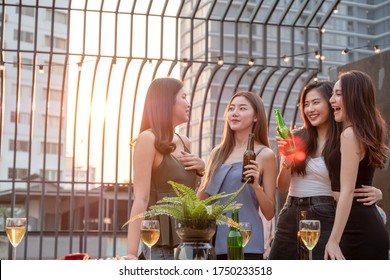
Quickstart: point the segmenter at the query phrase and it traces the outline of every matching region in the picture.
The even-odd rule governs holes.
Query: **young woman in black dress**
[[[386,152],[390,149],[386,146],[387,126],[376,105],[375,95],[373,82],[367,74],[357,71],[349,71],[340,76],[334,87],[330,103],[334,111],[335,120],[342,124],[343,129],[339,141],[327,159],[330,173],[332,188],[338,199],[335,220],[325,251],[325,259],[362,259],[366,260],[375,259],[388,259],[389,239],[382,219],[375,205],[367,206],[357,202],[353,196],[354,190],[362,185],[371,185],[374,174],[376,168],[383,168],[387,159]]]

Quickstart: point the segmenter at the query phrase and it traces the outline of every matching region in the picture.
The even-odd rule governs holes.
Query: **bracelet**
[[[196,175],[200,177],[203,177],[205,175],[205,171],[200,172],[196,171]]]
[[[288,170],[289,169],[292,167],[292,164],[289,164],[285,161],[282,162],[282,167],[283,167]]]

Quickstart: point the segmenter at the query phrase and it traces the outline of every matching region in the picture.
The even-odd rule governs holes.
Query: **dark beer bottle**
[[[230,227],[230,230],[227,239],[227,249],[228,247],[227,255],[229,260],[242,260],[244,256],[243,251],[243,242],[241,233],[239,229],[235,227]],[[232,212],[232,220],[238,224],[239,222],[238,209],[233,209]]]
[[[298,259],[303,260],[308,260],[309,258],[309,251],[301,239],[300,232],[299,228],[297,233],[298,249]],[[307,215],[307,211],[300,211],[300,214],[299,221],[301,220],[305,220]],[[299,225],[299,222],[298,223]]]
[[[294,141],[292,137],[292,134],[289,128],[285,123],[285,122],[279,109],[274,109],[275,117],[277,125],[277,132],[280,137],[288,141],[289,144],[286,149],[286,154],[290,154],[294,152],[295,150],[295,145]]]
[[[248,139],[247,148],[243,155],[242,172],[242,177],[241,181],[245,183],[248,178],[244,175],[245,167],[246,165],[251,164],[250,160],[254,160],[256,159],[256,155],[254,151],[254,134],[252,133],[250,133]],[[253,183],[254,181],[254,179],[252,175],[247,183]]]

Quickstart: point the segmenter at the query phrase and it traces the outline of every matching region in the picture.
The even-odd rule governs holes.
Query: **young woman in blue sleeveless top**
[[[254,183],[246,186],[234,200],[242,204],[239,213],[239,221],[252,223],[252,233],[250,241],[244,248],[245,259],[263,259],[264,247],[264,238],[262,221],[258,211],[261,210],[267,220],[272,219],[275,213],[275,191],[277,168],[275,153],[269,148],[267,120],[263,103],[260,97],[252,92],[240,91],[233,95],[225,111],[225,123],[223,137],[221,143],[212,150],[206,172],[205,179],[198,192],[199,197],[203,198],[221,192],[232,193],[241,186],[243,152],[246,150],[249,133],[253,132],[255,137],[255,151],[257,155],[256,160],[246,167],[245,175],[254,177]],[[215,248],[217,259],[227,259],[227,237],[229,229],[227,226],[218,226],[215,238]]]

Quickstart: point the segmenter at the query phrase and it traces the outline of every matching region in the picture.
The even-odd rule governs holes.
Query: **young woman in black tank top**
[[[375,168],[383,168],[387,159],[386,152],[390,150],[386,147],[387,126],[376,105],[374,88],[372,80],[367,74],[357,71],[349,71],[340,76],[334,87],[330,103],[334,110],[334,116],[336,121],[342,124],[344,128],[339,141],[332,151],[327,159],[331,168],[330,173],[333,191],[339,193],[335,220],[331,234],[325,250],[325,259],[388,259],[389,239],[382,219],[376,207],[364,207],[353,198],[353,192],[355,188],[359,188],[361,183],[371,184]]]

